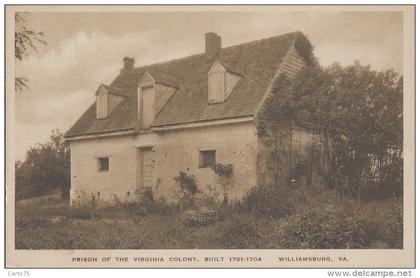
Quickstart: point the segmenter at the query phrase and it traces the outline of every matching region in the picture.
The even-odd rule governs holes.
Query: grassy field
[[[220,218],[214,223],[203,226],[185,226],[185,214],[168,210],[151,213],[140,213],[131,207],[121,206],[103,209],[71,209],[58,193],[16,202],[16,238],[15,243],[17,249],[191,249],[258,248],[265,249],[280,248],[402,248],[402,208],[399,200],[359,203],[353,200],[343,199],[330,192],[322,191],[302,194],[298,192],[289,196],[288,206],[294,208],[278,218],[272,217],[262,217],[258,210],[246,211],[229,210],[219,211]]]

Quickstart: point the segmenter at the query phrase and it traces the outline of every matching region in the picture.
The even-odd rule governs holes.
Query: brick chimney
[[[123,58],[123,67],[121,71],[122,72],[130,72],[134,70],[135,59],[133,58],[127,57],[127,56]]]
[[[207,56],[212,57],[216,56],[220,52],[221,48],[221,38],[218,34],[213,32],[210,32],[205,34],[205,52]]]

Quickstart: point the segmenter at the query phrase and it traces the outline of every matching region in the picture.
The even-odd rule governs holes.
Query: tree
[[[258,118],[258,134],[264,141],[266,148],[270,150],[269,164],[273,165],[274,169],[274,184],[277,185],[283,182],[283,181],[288,182],[288,178],[291,171],[286,168],[291,168],[291,161],[289,153],[292,150],[290,144],[292,137],[295,124],[296,115],[294,95],[290,89],[290,82],[285,75],[281,75],[275,82],[273,85],[272,91],[264,105],[261,113]]]
[[[321,173],[323,184],[331,188],[335,188],[344,193],[361,198],[377,198],[402,194],[402,180],[403,120],[403,87],[402,76],[392,70],[374,71],[368,66],[362,66],[357,60],[353,65],[344,67],[336,63],[324,69],[315,62],[310,64],[299,73],[292,81],[283,76],[279,78],[269,100],[263,110],[262,121],[259,125],[269,136],[275,144],[274,155],[290,164],[292,159],[283,153],[288,143],[288,139],[293,130],[301,128],[317,136],[322,145],[322,168]],[[282,163],[282,170],[285,170],[285,163]],[[312,165],[312,154],[309,165]],[[288,172],[292,173],[289,166]]]
[[[311,92],[301,89],[308,84],[301,78],[296,79],[293,91],[303,96],[300,100],[306,100],[298,105],[300,111],[304,111],[304,115],[300,119],[300,125],[312,126],[316,133],[320,135],[324,144],[326,171],[324,178],[326,185],[337,188],[359,198],[374,198],[387,195],[398,195],[402,193],[402,176],[403,110],[402,106],[403,94],[402,76],[392,70],[380,71],[374,71],[368,66],[362,66],[357,60],[352,66],[343,67],[338,64],[334,64],[324,69],[324,73],[316,76],[318,87],[313,87]]]
[[[15,162],[16,180],[16,198],[19,199],[35,196],[43,195],[57,188],[61,189],[63,197],[68,197],[70,188],[70,149],[68,145],[65,141],[62,133],[58,130],[53,130],[50,138],[50,142],[43,144],[38,144],[27,151],[25,162]]]
[[[26,56],[28,56],[28,54],[31,49],[37,51],[37,44],[47,45],[46,41],[44,40],[44,36],[42,32],[37,32],[29,29],[24,26],[25,20],[22,13],[15,13],[15,58],[21,61]],[[20,91],[24,89],[24,88],[28,89],[29,88],[28,84],[29,80],[25,77],[21,76],[22,77],[15,77],[15,90]]]

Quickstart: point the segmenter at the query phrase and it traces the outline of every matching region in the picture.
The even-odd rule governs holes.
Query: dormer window
[[[146,129],[150,127],[151,122],[154,120],[155,112],[155,99],[154,86],[152,85],[150,86],[146,86],[141,88],[140,102],[141,106],[140,113],[141,127]]]
[[[96,108],[97,114],[97,119],[102,119],[107,117],[107,93],[105,89],[100,88],[96,96],[96,102],[97,110]]]
[[[138,115],[141,129],[148,129],[153,121],[155,117],[167,102],[174,93],[179,87],[178,82],[175,80],[162,75],[161,73],[158,73],[146,71],[143,75],[139,82],[138,97]]]
[[[210,104],[221,103],[227,100],[234,89],[242,77],[238,75],[227,70],[223,65],[218,62],[216,62],[212,67],[208,73],[208,101]]]
[[[115,109],[120,103],[123,99],[123,97],[119,91],[120,90],[101,84],[96,93],[96,115],[97,119],[104,119],[108,117]]]

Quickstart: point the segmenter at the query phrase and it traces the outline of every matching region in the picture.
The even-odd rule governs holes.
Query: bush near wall
[[[294,207],[289,195],[290,195],[291,190],[286,187],[266,186],[261,186],[259,187],[255,187],[250,190],[243,199],[237,206],[238,209],[242,211],[252,215],[256,217],[262,217],[266,218],[279,219],[293,213]]]

